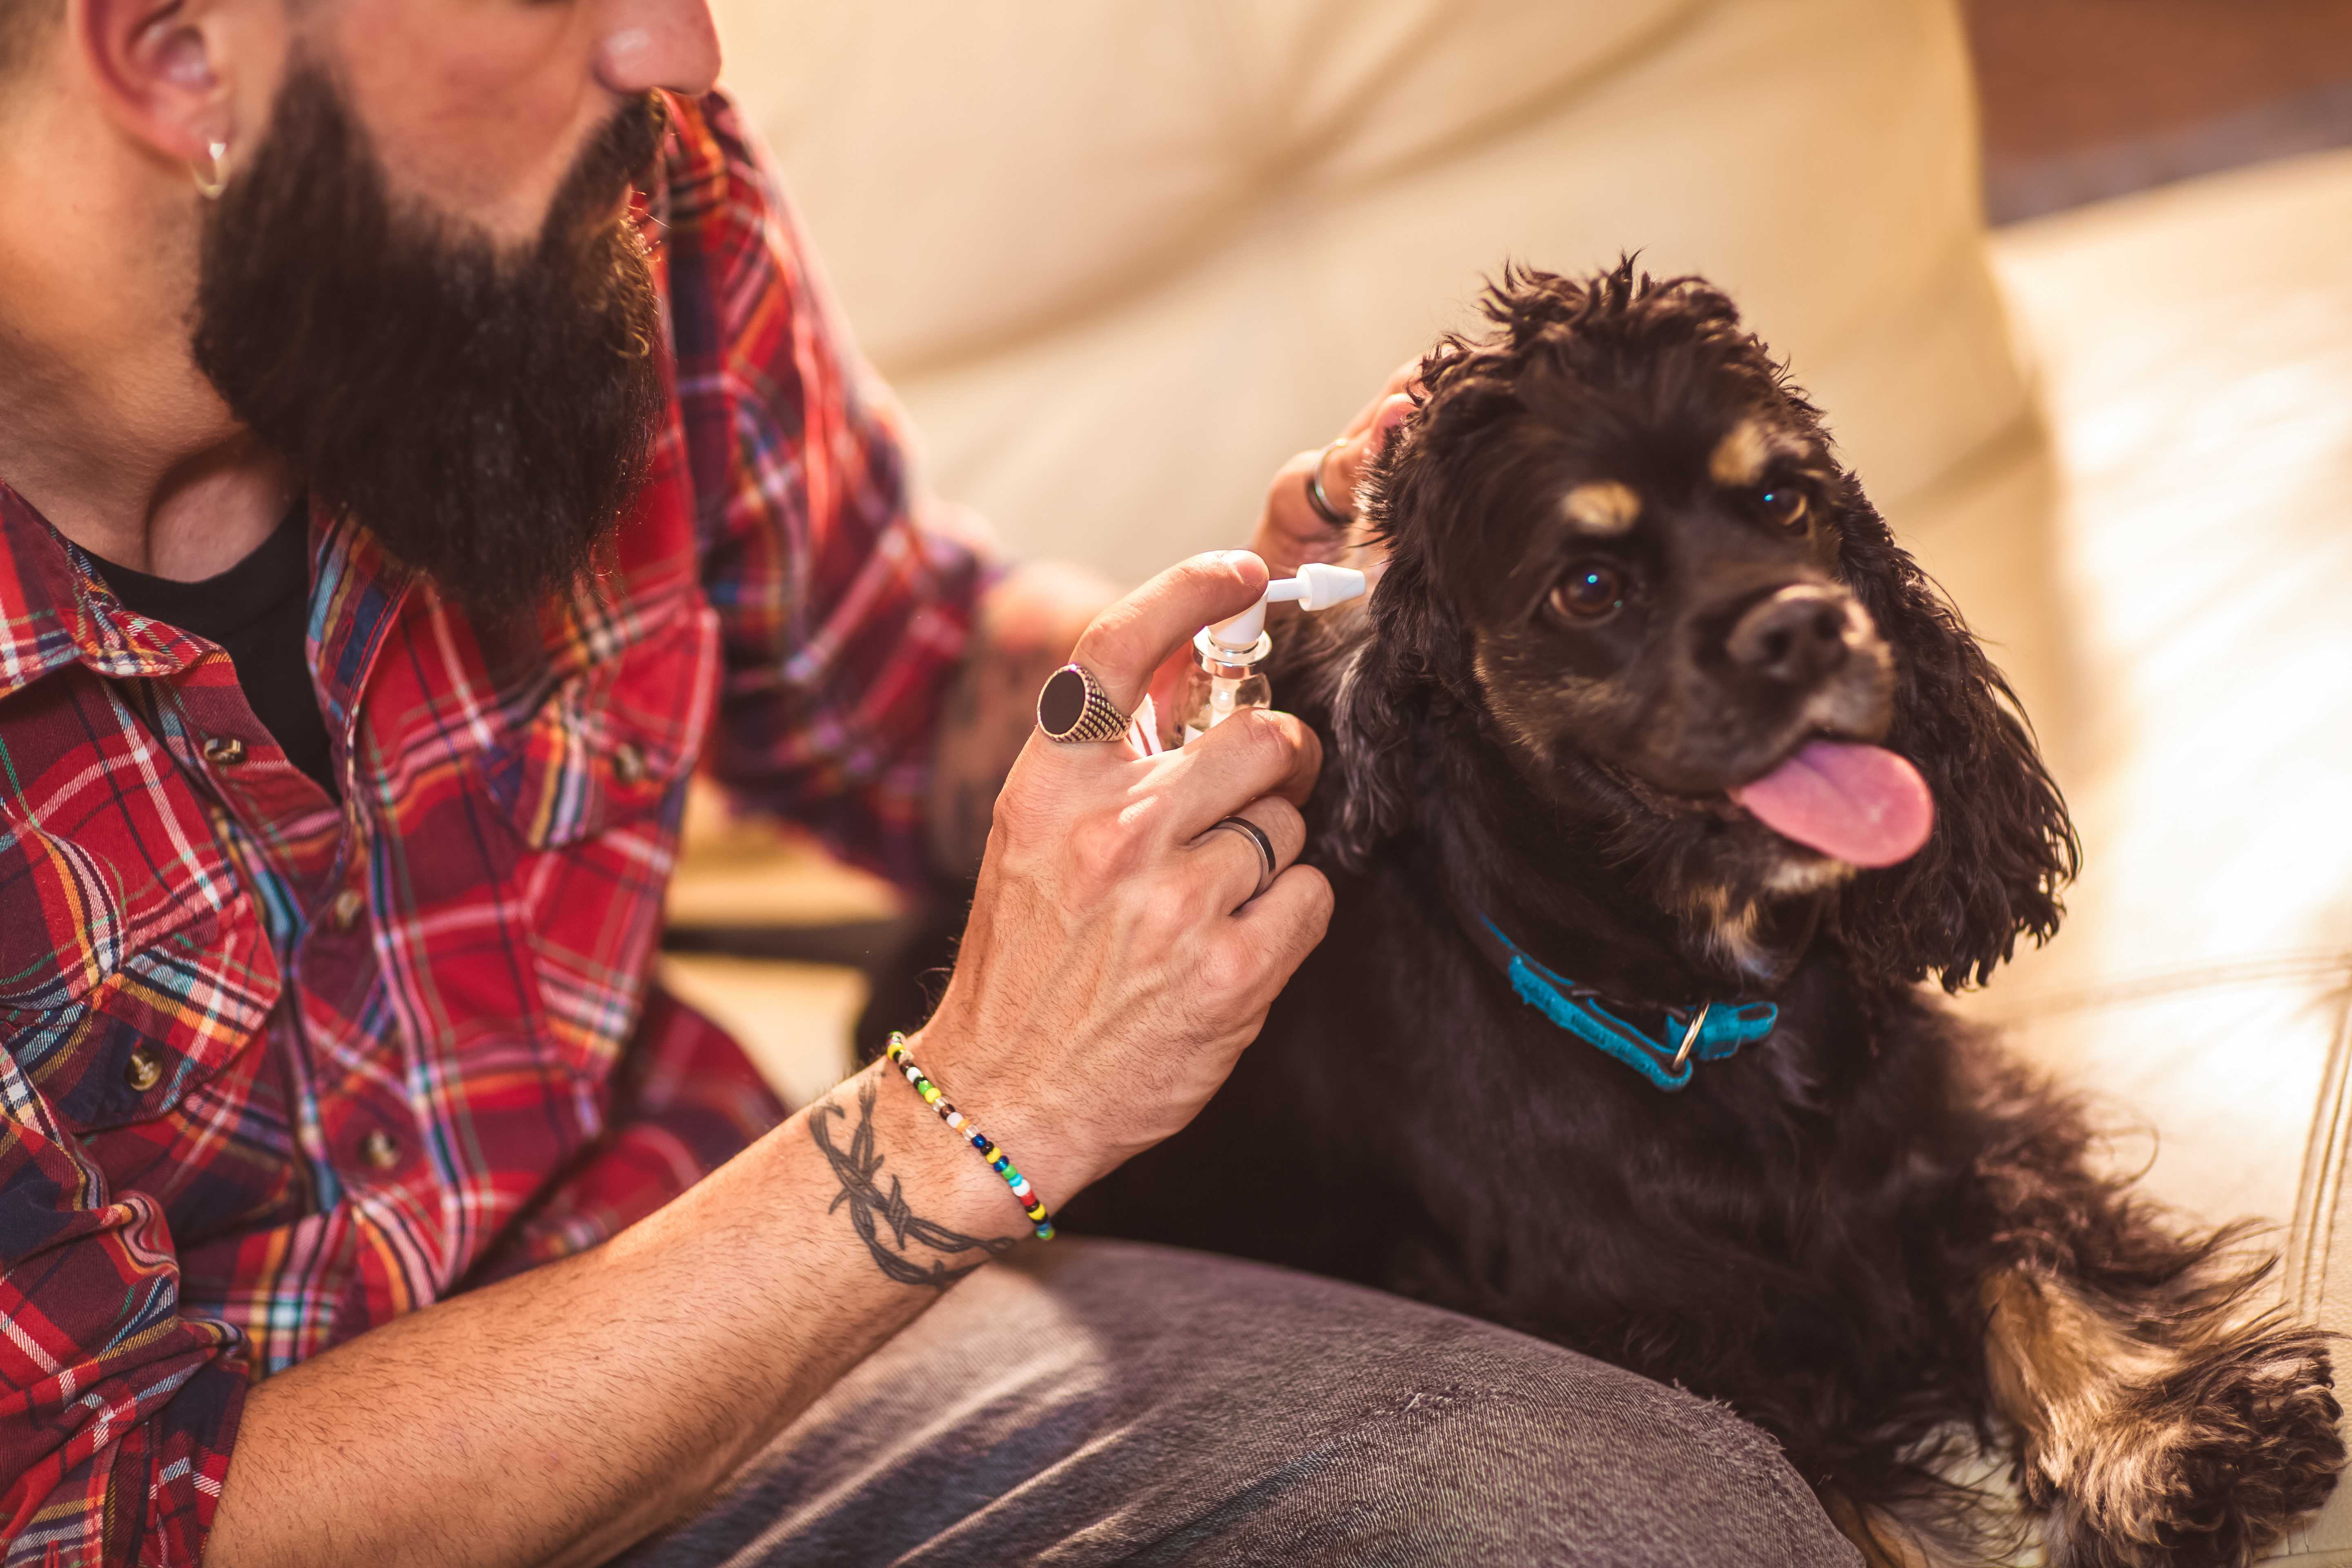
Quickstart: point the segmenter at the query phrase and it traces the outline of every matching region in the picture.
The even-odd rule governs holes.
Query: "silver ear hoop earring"
[[[226,190],[228,178],[227,154],[229,150],[228,142],[215,141],[207,145],[212,168],[208,174],[191,161],[189,167],[195,187],[203,197],[208,200],[218,200]]]

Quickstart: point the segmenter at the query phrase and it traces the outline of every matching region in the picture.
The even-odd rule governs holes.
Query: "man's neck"
[[[19,482],[15,473],[0,469],[3,479],[68,537],[102,560],[162,578],[197,582],[228,570],[266,540],[289,507],[297,488],[284,461],[243,437],[176,466],[142,506],[134,496],[110,507],[105,497],[57,489],[39,481]]]
[[[70,142],[75,127],[52,125],[58,104],[46,99],[12,107],[6,121],[17,138],[0,151],[0,187],[20,197],[26,211],[67,211],[83,230],[105,232],[121,244],[66,244],[37,224],[0,235],[0,479],[70,539],[106,560],[158,576],[195,582],[232,566],[267,538],[297,491],[289,466],[247,434],[193,362],[188,321],[195,286],[194,231],[184,214],[159,218],[125,180],[71,174],[89,160],[16,158],[9,148],[52,132]]]
[[[10,485],[68,538],[105,561],[173,580],[198,581],[229,568],[260,544],[283,516],[298,488],[289,464],[221,414],[213,418],[167,416],[131,385],[128,396],[106,397],[103,388],[54,384],[68,376],[16,375],[9,343],[0,338],[0,384],[16,384],[0,394],[0,480]],[[37,395],[46,383],[55,394],[44,408]]]

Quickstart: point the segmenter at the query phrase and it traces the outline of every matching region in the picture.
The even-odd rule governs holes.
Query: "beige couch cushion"
[[[2063,501],[2058,534],[2085,719],[2073,801],[2087,852],[2067,930],[1980,999],[1984,1012],[2015,1021],[2021,1046],[2106,1100],[2118,1121],[2151,1130],[2117,1151],[2166,1199],[2212,1220],[2255,1215],[2274,1222],[2286,1250],[2283,1302],[2335,1331],[2352,1331],[2352,1206],[2340,1202],[2352,1117],[2347,1058],[2352,974],[2352,153],[2338,152],[2216,176],[2005,230],[1995,247],[2059,437]],[[2352,1489],[2287,1550],[2311,1563],[2352,1563]]]

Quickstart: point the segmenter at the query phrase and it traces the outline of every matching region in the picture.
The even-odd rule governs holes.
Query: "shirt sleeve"
[[[666,257],[682,417],[695,474],[705,591],[720,617],[724,673],[709,767],[744,802],[811,826],[853,861],[905,883],[923,879],[922,815],[946,693],[967,647],[987,572],[985,531],[926,496],[914,477],[895,404],[858,356],[763,151],[722,95],[673,104],[684,166],[671,181]]]
[[[142,1193],[110,1200],[104,1179],[9,1054],[0,1050],[0,1534],[5,1568],[196,1564],[215,1510],[247,1384],[238,1332],[226,1324],[181,1316],[174,1248],[161,1207]]]

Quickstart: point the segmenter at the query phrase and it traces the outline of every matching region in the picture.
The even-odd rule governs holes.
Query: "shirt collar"
[[[163,623],[128,612],[107,589],[97,563],[8,486],[0,483],[0,699],[67,665],[80,664],[100,675],[118,678],[169,676],[187,668],[211,646]],[[314,506],[311,520],[312,582],[306,641],[330,729],[344,734],[370,668],[403,599],[411,574],[394,563],[366,530]]]
[[[346,516],[329,512],[312,502],[313,565],[306,646],[329,731],[348,742],[361,691],[415,574],[396,563],[369,531]]]
[[[30,503],[5,484],[0,484],[0,697],[5,697],[62,667],[78,662],[102,675],[121,678],[164,675],[179,671],[205,651],[205,645],[162,623],[129,613],[106,589],[93,558],[56,530]]]

